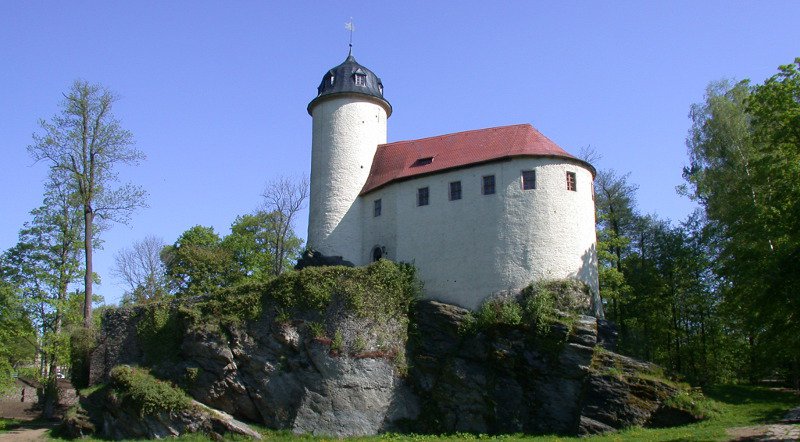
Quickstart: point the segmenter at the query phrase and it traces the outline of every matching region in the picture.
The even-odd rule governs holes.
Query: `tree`
[[[603,170],[598,173],[595,184],[597,217],[599,273],[602,298],[612,305],[610,318],[623,324],[619,305],[620,299],[628,295],[630,288],[625,281],[622,267],[623,259],[628,251],[632,229],[636,219],[635,200],[636,186],[628,183],[629,174],[619,176],[612,170]]]
[[[19,242],[3,254],[0,272],[5,279],[13,283],[19,298],[19,305],[37,328],[37,339],[33,340],[41,363],[40,374],[51,388],[45,390],[45,415],[52,413],[57,400],[56,377],[58,368],[67,363],[69,355],[68,339],[63,327],[67,321],[69,285],[77,280],[81,272],[80,262],[82,217],[79,209],[75,205],[71,194],[61,181],[54,180],[48,183],[42,206],[32,211],[33,220],[25,224],[19,235]]]
[[[22,363],[29,363],[34,361],[35,353],[35,333],[32,324],[25,311],[20,304],[18,295],[13,284],[0,279],[0,396],[13,384],[13,374],[17,366]]]
[[[715,270],[721,281],[719,285],[726,311],[736,313],[735,323],[745,332],[749,355],[751,381],[774,370],[783,370],[800,383],[800,301],[795,290],[800,281],[800,183],[800,81],[799,59],[793,64],[780,67],[780,72],[762,84],[753,86],[747,81],[737,83],[719,82],[710,84],[703,103],[692,106],[691,116],[693,123],[687,142],[691,163],[683,172],[688,184],[684,190],[702,205],[715,243]]]
[[[297,180],[283,177],[268,183],[263,193],[265,211],[270,214],[270,222],[266,225],[271,232],[271,250],[274,257],[272,275],[278,275],[289,267],[291,257],[297,256],[302,243],[294,234],[292,227],[293,222],[299,212],[303,207],[305,201],[308,196],[308,179],[304,177]]]
[[[165,247],[161,254],[172,291],[180,295],[194,295],[203,294],[234,282],[237,274],[230,251],[223,247],[222,240],[212,227],[208,227],[197,225],[184,232],[173,245]]]
[[[145,156],[133,146],[133,138],[130,132],[122,128],[112,112],[112,106],[118,98],[102,86],[79,80],[74,82],[61,105],[61,112],[49,121],[40,120],[43,133],[34,135],[34,143],[27,149],[36,161],[45,160],[50,166],[52,179],[62,181],[75,196],[82,209],[84,221],[84,253],[85,257],[84,282],[85,288],[84,327],[91,327],[93,269],[92,262],[93,240],[97,227],[96,218],[126,223],[133,210],[143,206],[145,193],[141,188],[129,184],[113,187],[118,178],[114,168],[121,164],[136,164]]]
[[[141,304],[162,299],[168,295],[168,286],[166,278],[166,269],[161,259],[161,253],[166,245],[163,240],[154,236],[148,236],[134,243],[131,248],[122,249],[115,256],[115,263],[112,273],[129,287],[122,299],[123,304]]]

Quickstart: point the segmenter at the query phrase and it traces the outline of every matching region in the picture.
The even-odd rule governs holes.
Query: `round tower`
[[[307,109],[313,120],[308,236],[308,246],[326,255],[341,256],[357,265],[361,265],[362,247],[361,205],[359,194],[368,177],[377,146],[387,142],[387,119],[392,113],[391,105],[384,99],[382,82],[373,72],[356,62],[355,58],[350,53],[343,63],[329,70],[323,77],[318,89],[318,94],[309,104]]]

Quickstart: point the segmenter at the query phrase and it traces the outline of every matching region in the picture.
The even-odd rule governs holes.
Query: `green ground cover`
[[[14,419],[0,418],[0,433],[8,431],[11,428],[15,427],[19,425],[20,421]]]

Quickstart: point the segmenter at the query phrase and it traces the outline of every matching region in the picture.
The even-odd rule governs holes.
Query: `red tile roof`
[[[396,142],[379,145],[374,158],[369,176],[361,192],[362,195],[395,181],[399,181],[415,177],[478,164],[523,156],[568,158],[585,165],[594,173],[593,167],[569,154],[529,124],[522,124],[461,132],[422,139]]]

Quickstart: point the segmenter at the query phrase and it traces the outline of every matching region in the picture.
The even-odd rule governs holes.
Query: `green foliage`
[[[156,379],[145,369],[122,365],[113,368],[109,374],[109,386],[113,389],[113,393],[116,398],[123,406],[128,405],[138,412],[141,417],[157,414],[161,412],[176,412],[189,409],[192,405],[190,399],[184,392],[167,382]]]
[[[246,277],[264,281],[282,273],[284,269],[291,268],[290,257],[299,255],[301,241],[285,223],[285,217],[278,211],[256,211],[258,212],[237,217],[231,227],[231,234],[224,238],[222,244],[224,248],[230,251],[237,267],[237,272]]]
[[[270,286],[266,283],[257,282],[245,282],[215,291],[191,304],[184,306],[183,315],[191,314],[194,324],[229,324],[236,325],[256,318],[262,313],[264,305],[264,295]],[[193,309],[195,312],[190,312],[186,309]]]
[[[316,314],[319,319],[308,322],[309,331],[317,338],[326,337],[324,316],[334,298],[356,316],[373,319],[376,324],[383,324],[389,319],[406,323],[409,306],[418,296],[420,289],[412,266],[396,264],[383,260],[366,267],[358,268],[336,267],[317,267],[287,272],[270,281],[247,281],[222,289],[218,289],[205,296],[183,301],[153,303],[140,306],[141,318],[137,324],[137,333],[148,365],[152,366],[167,361],[171,361],[178,356],[186,328],[199,327],[203,329],[229,332],[230,328],[258,318],[266,311],[274,313],[276,322],[285,322],[300,314]],[[345,351],[344,339],[340,331],[338,342],[335,338],[333,351]],[[362,339],[362,346],[366,349],[366,341]]]
[[[555,321],[555,298],[553,292],[547,289],[541,284],[531,284],[522,291],[522,300],[524,308],[524,313],[527,321],[535,326],[537,333],[542,334],[546,332],[551,324]]]
[[[366,342],[364,338],[360,336],[355,336],[357,337],[353,340],[352,347],[352,351],[357,354],[362,352],[366,350],[367,346]]]
[[[340,330],[336,330],[330,346],[332,352],[341,353],[344,349],[344,340],[342,332]]]
[[[71,380],[75,388],[86,388],[89,384],[89,370],[91,362],[91,354],[96,346],[96,331],[92,328],[75,327],[70,336],[70,341],[71,376]]]
[[[706,419],[719,413],[719,409],[716,401],[711,400],[704,395],[700,390],[685,388],[667,400],[666,404],[688,412],[694,416],[702,419]]]
[[[189,385],[193,385],[197,380],[199,376],[200,372],[200,368],[196,367],[187,367],[185,373],[185,378]]]
[[[223,247],[221,238],[215,233],[213,228],[197,225],[184,232],[172,246],[165,247],[161,254],[172,289],[182,296],[201,295],[212,292],[217,289],[233,282],[238,279],[230,251]]]
[[[800,128],[800,58],[792,64],[780,67],[778,73],[761,84],[753,85],[748,81],[732,84],[726,82],[712,83],[707,90],[705,101],[692,107],[693,124],[687,141],[691,162],[684,172],[688,185],[685,191],[700,203],[708,221],[706,229],[713,241],[714,271],[721,281],[717,293],[721,300],[721,307],[733,331],[726,339],[736,352],[729,359],[752,380],[777,372],[800,383],[800,324],[794,312],[800,311],[796,289],[800,283],[800,220]]]
[[[475,314],[476,325],[482,329],[498,326],[516,326],[521,325],[523,310],[518,301],[515,297],[508,296],[504,296],[490,299],[483,303]]]
[[[17,297],[17,293],[12,285],[0,280],[0,395],[13,385],[13,376],[16,366],[34,361],[35,349],[32,343],[36,341],[32,324]]]
[[[317,322],[311,322],[307,323],[308,328],[314,338],[319,339],[326,337],[326,332],[324,324]]]
[[[578,312],[582,313],[582,308],[576,304],[576,299],[584,299],[588,301],[588,289],[582,282],[575,280],[549,280],[530,284],[516,296],[500,296],[488,299],[465,322],[463,333],[470,333],[495,327],[519,327],[532,328],[538,336],[549,339],[552,326],[559,322],[568,325],[572,322],[572,315]]]
[[[136,164],[144,157],[143,153],[135,148],[132,134],[122,128],[111,110],[118,97],[101,85],[76,79],[61,104],[61,112],[48,121],[40,120],[42,133],[34,134],[34,143],[27,148],[35,161],[44,160],[50,167],[51,181],[64,189],[64,194],[73,208],[79,207],[83,218],[83,235],[85,256],[88,262],[84,269],[84,326],[91,327],[94,276],[90,270],[95,237],[100,228],[95,221],[96,216],[107,221],[126,222],[134,210],[144,205],[146,191],[132,184],[114,185],[117,180],[115,168],[121,164]]]
[[[166,361],[172,361],[178,357],[184,331],[184,327],[173,304],[164,302],[141,305],[141,316],[136,325],[137,336],[148,365],[154,365]]]
[[[416,279],[414,266],[403,264],[396,264],[386,260],[380,260],[365,267],[311,267],[298,271],[286,272],[271,282],[266,289],[267,296],[278,303],[281,308],[296,311],[308,310],[323,312],[331,301],[334,294],[342,297],[350,310],[362,317],[367,317],[379,320],[390,318],[398,319],[405,316],[411,303],[420,297],[421,287]]]

